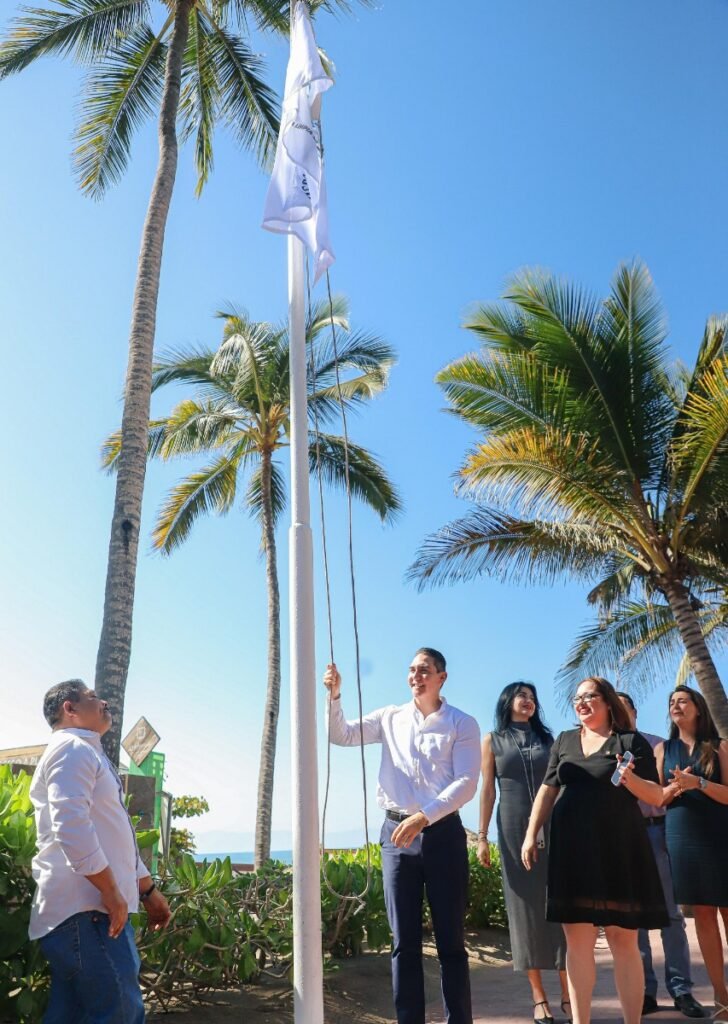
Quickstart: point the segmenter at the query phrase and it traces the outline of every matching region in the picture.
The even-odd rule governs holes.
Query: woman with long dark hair
[[[678,686],[670,696],[669,711],[671,722],[669,737],[655,752],[663,783],[672,777],[679,791],[667,809],[666,836],[677,903],[692,906],[698,942],[714,992],[716,1008],[714,1019],[728,1021],[728,988],[726,984],[723,946],[719,926],[719,914],[728,936],[728,742],[719,736],[703,696],[687,686]]]
[[[569,998],[565,972],[565,943],[562,929],[545,918],[548,831],[544,830],[542,855],[535,870],[527,873],[522,863],[520,853],[534,800],[547,768],[553,735],[544,723],[535,685],[529,682],[514,682],[504,688],[498,699],[494,718],[495,730],[484,738],[482,749],[482,767],[483,785],[481,789],[478,858],[484,866],[490,866],[490,853],[487,835],[495,801],[497,779],[500,796],[497,815],[497,832],[504,892],[509,926],[514,971],[526,971],[531,988],[534,1006],[534,1019],[540,1024],[552,1024],[553,1020],[541,974],[542,970],[560,970],[562,1009],[566,1012]]]
[[[639,928],[661,928],[669,923],[662,887],[637,797],[662,805],[667,797],[659,785],[655,757],[648,741],[631,727],[626,711],[608,680],[591,676],[580,683],[572,703],[580,725],[559,735],[554,743],[544,781],[536,798],[522,850],[523,865],[530,871],[539,865],[538,833],[553,811],[548,870],[547,919],[562,924],[566,937],[568,979],[574,1024],[589,1024],[596,972],[594,949],[599,926],[603,927],[614,959],[615,981],[625,1024],[640,1024],[645,979],[637,940]],[[618,769],[624,758],[633,758],[631,770]]]

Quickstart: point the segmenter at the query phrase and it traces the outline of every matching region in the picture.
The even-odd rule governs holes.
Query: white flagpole
[[[312,534],[310,523],[306,352],[305,335],[304,244],[292,233],[288,239],[290,378],[291,408],[291,524],[289,537],[292,776],[293,813],[293,971],[295,1024],[323,1024],[323,980],[319,852],[318,775],[317,767],[313,565]]]

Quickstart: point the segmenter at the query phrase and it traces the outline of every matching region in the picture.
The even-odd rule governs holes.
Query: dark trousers
[[[422,957],[422,910],[425,891],[431,913],[440,968],[443,1001],[448,1024],[472,1024],[472,1014],[468,960],[464,942],[464,924],[469,872],[465,831],[458,815],[452,815],[425,829],[409,848],[398,848],[390,841],[397,823],[386,818],[381,835],[384,892],[388,918],[393,934],[392,968],[394,1000],[398,1024],[425,1024],[425,999]]]

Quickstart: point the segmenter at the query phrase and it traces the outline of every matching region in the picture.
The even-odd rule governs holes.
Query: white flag
[[[321,95],[333,85],[333,81],[325,72],[318,52],[306,3],[298,0],[294,9],[290,56],[287,70],[281,124],[273,170],[265,203],[263,227],[271,231],[296,235],[314,254],[314,284],[335,259],[328,236],[328,216],[319,120]]]

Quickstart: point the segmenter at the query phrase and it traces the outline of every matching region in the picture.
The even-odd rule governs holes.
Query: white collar
[[[53,732],[58,736],[65,733],[74,735],[90,743],[96,748],[101,749],[101,736],[95,731],[81,728],[71,727],[64,727]]]

